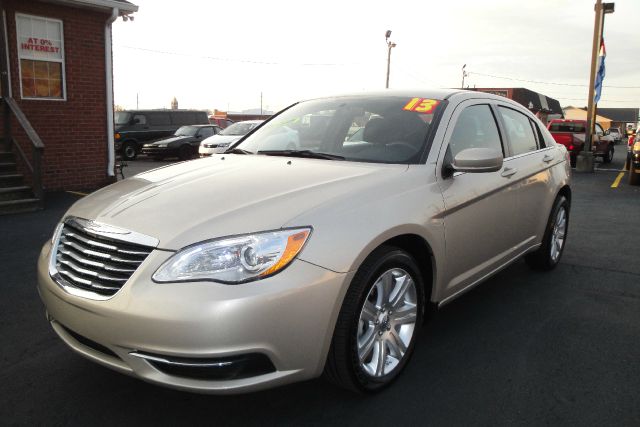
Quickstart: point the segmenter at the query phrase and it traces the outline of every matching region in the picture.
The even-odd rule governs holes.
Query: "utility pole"
[[[602,3],[602,0],[597,0],[595,6],[595,16],[590,74],[588,97],[587,120],[587,128],[585,134],[585,141],[583,150],[577,157],[576,171],[581,172],[594,172],[592,147],[593,143],[593,136],[595,132],[596,112],[597,106],[594,99],[595,95],[595,81],[598,63],[598,56],[603,34],[605,13],[614,13],[614,3]]]
[[[387,66],[386,83],[386,88],[389,88],[390,67],[391,51],[392,47],[396,47],[396,43],[390,41],[389,39],[391,35],[391,30],[387,30],[385,36],[386,34],[386,41],[388,48]]]

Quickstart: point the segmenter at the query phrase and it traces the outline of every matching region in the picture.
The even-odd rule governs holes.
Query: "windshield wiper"
[[[228,154],[254,154],[253,152],[245,150],[238,148],[232,148],[227,150],[223,153]]]
[[[275,156],[295,157],[306,158],[311,158],[331,160],[346,160],[343,156],[325,153],[316,152],[309,150],[262,150],[257,152],[260,154]]]

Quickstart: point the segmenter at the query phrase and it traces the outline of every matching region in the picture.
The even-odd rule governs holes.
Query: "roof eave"
[[[124,15],[138,11],[138,6],[132,3],[113,0],[52,0],[56,3],[79,7],[83,7],[101,10],[107,10],[118,9],[120,15]]]

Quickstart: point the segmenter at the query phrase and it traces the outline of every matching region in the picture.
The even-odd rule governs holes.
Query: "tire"
[[[193,152],[192,148],[188,145],[184,145],[179,148],[179,150],[178,157],[182,160],[188,160],[192,158],[193,158]]]
[[[566,244],[566,240],[568,232],[570,205],[567,199],[560,194],[556,199],[550,213],[542,243],[540,247],[534,252],[527,254],[525,258],[528,265],[533,269],[545,271],[551,270],[555,268],[559,262]]]
[[[133,142],[125,142],[122,147],[122,155],[123,159],[128,160],[134,160],[137,156],[137,145]]]
[[[577,156],[575,155],[571,155],[570,158],[570,166],[573,168],[575,168],[577,163]]]
[[[613,159],[614,153],[614,149],[613,145],[610,145],[607,149],[606,153],[603,156],[603,163],[611,163],[611,162]]]
[[[629,161],[629,176],[628,183],[635,186],[640,185],[640,173],[636,172],[636,170],[633,165],[633,162]]]
[[[406,252],[398,248],[387,246],[382,246],[373,252],[359,268],[346,294],[339,314],[324,371],[324,377],[336,385],[358,392],[376,392],[391,384],[402,371],[411,357],[424,317],[424,287],[422,277],[414,259]]]

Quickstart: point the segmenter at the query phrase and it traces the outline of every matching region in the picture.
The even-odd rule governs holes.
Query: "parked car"
[[[640,133],[637,133],[629,137],[627,165],[629,172],[629,183],[632,185],[640,185]]]
[[[619,128],[615,127],[610,127],[605,133],[606,135],[610,135],[613,139],[615,144],[616,143],[620,143],[622,141],[623,137],[622,133],[621,133]]]
[[[257,126],[263,122],[263,120],[252,120],[248,121],[237,122],[226,128],[221,132],[202,141],[198,150],[201,157],[206,157],[216,153],[222,153],[228,149],[231,145],[239,140]]]
[[[587,124],[586,120],[562,119],[552,119],[548,125],[548,129],[555,140],[566,147],[570,154],[571,165],[575,167],[577,156],[584,148]],[[600,124],[595,123],[595,134],[592,143],[592,150],[594,157],[601,157],[604,163],[610,163],[613,159],[615,143],[612,136],[606,135]]]
[[[191,125],[181,127],[170,137],[161,139],[152,143],[145,144],[142,149],[142,153],[152,157],[157,160],[161,160],[167,157],[178,157],[182,160],[187,160],[198,156],[198,148],[203,140],[219,133],[223,130],[216,125]]]
[[[140,152],[144,144],[173,134],[180,127],[186,125],[209,124],[206,111],[186,110],[129,110],[115,113],[115,150],[126,160],[133,160]]]
[[[210,117],[209,115],[209,122],[210,124],[214,124],[218,126],[223,129],[226,128],[236,122],[233,121],[224,117],[219,117],[211,115]]]
[[[38,288],[53,329],[70,348],[100,364],[150,382],[196,392],[227,393],[256,390],[321,376],[351,390],[377,392],[397,378],[409,361],[428,309],[445,305],[523,256],[531,267],[549,271],[559,264],[567,237],[571,200],[569,154],[525,107],[501,96],[460,90],[389,91],[302,101],[279,113],[225,153],[149,171],[111,185],[79,200],[70,208],[42,250],[38,263]],[[271,149],[269,137],[296,131],[302,150]],[[354,124],[364,126],[360,142],[345,141]],[[311,125],[319,115],[326,118],[321,135]]]

